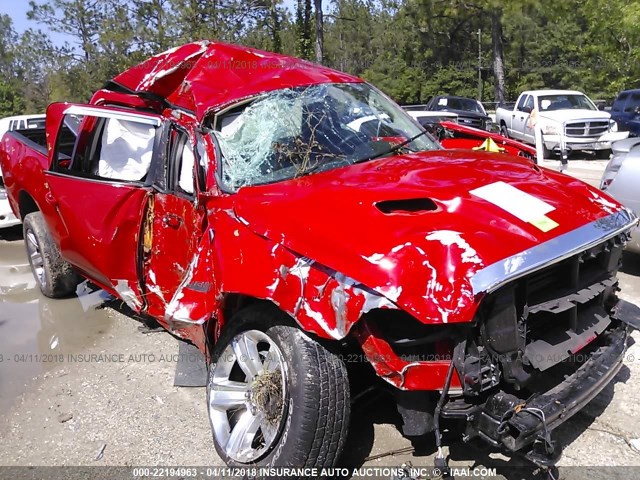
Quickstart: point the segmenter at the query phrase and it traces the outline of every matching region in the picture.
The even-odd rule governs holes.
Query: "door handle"
[[[172,228],[178,228],[181,226],[182,222],[182,218],[175,214],[166,214],[162,219],[164,225],[165,225]]]
[[[58,203],[54,196],[53,195],[49,190],[45,195],[45,201],[50,205],[54,207],[57,207]]]

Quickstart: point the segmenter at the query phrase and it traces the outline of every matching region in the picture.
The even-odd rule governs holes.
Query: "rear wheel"
[[[37,284],[44,295],[51,298],[60,298],[67,297],[74,293],[79,282],[79,278],[69,263],[62,259],[58,248],[51,238],[46,224],[40,212],[34,212],[25,216],[23,223],[23,233],[30,265]]]
[[[292,466],[321,468],[335,466],[346,438],[350,411],[349,389],[346,369],[342,360],[294,326],[283,325],[283,314],[269,304],[245,308],[233,317],[229,328],[219,339],[213,352],[207,389],[208,407],[215,448],[223,460],[230,466]]]

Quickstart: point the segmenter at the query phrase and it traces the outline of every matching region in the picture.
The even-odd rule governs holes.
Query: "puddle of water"
[[[97,339],[111,328],[112,322],[106,310],[94,308],[110,297],[103,290],[92,291],[83,284],[79,287],[77,297],[61,300],[50,299],[43,296],[37,287],[29,266],[23,240],[0,242],[0,411],[6,411],[19,395],[28,390],[33,377],[63,362],[67,363],[68,355],[82,352],[83,347],[94,344]]]

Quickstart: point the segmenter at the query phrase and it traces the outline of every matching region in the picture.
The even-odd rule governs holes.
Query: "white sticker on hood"
[[[500,181],[470,191],[471,194],[481,198],[499,207],[525,222],[530,223],[544,217],[548,213],[556,208],[541,200],[510,185]]]

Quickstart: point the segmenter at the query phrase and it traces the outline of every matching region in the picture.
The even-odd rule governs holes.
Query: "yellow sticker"
[[[530,220],[529,223],[530,223],[542,231],[547,232],[559,226],[559,224],[545,215],[538,218]]]

